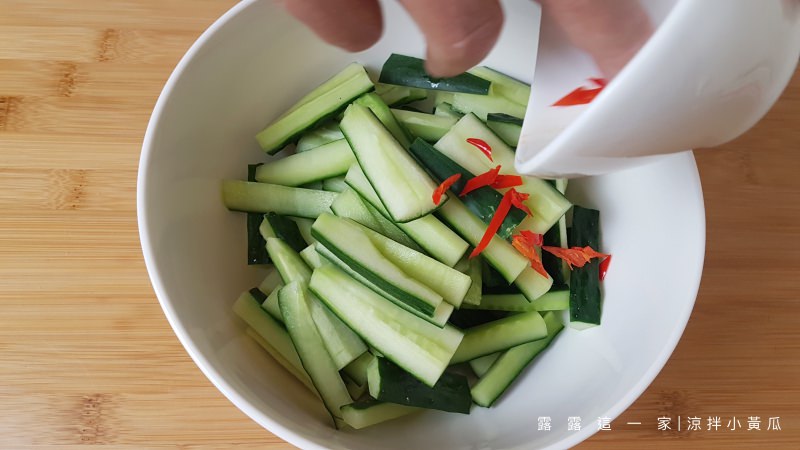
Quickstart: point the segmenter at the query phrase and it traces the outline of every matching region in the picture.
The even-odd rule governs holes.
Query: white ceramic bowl
[[[605,286],[603,326],[585,331],[567,330],[529,369],[497,405],[490,409],[474,408],[470,416],[430,412],[360,431],[335,431],[328,426],[323,408],[309,393],[243,333],[244,327],[231,312],[231,305],[240,292],[255,285],[264,273],[245,264],[244,216],[226,211],[220,199],[220,179],[245,177],[245,164],[264,160],[253,135],[302,94],[355,58],[375,70],[391,51],[422,55],[423,43],[415,28],[393,1],[386,2],[388,30],[385,38],[371,50],[354,56],[325,46],[270,1],[243,1],[215,23],[189,51],[170,78],[155,108],[144,143],[138,182],[138,215],[143,251],[153,286],[169,321],[183,345],[206,376],[243,412],[282,438],[302,448],[397,449],[415,448],[460,449],[565,448],[594,434],[598,417],[616,417],[641,394],[669,358],[688,320],[699,284],[704,252],[704,210],[698,174],[691,152],[670,156],[659,163],[613,175],[573,181],[569,195],[579,203],[601,209],[604,249],[615,254]],[[506,2],[505,6],[514,10],[498,47],[485,63],[521,78],[529,78],[535,37],[538,9],[533,2]],[[581,431],[567,431],[567,416],[581,416],[583,424]],[[550,416],[552,431],[537,431],[537,417]]]

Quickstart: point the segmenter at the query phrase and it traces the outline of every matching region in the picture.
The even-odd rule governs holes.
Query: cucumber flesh
[[[291,363],[286,359],[265,339],[252,328],[248,327],[246,330],[246,334],[250,337],[265,350],[283,367],[294,376],[316,396],[319,395],[313,385],[307,373],[303,370],[298,358],[298,362],[300,371]]]
[[[413,307],[389,293],[354,271],[344,262],[323,246],[318,243],[315,248],[320,256],[336,266],[347,274],[385,299],[405,310],[440,328],[444,327],[454,310],[454,306],[447,302],[441,302],[431,315],[426,314]]]
[[[432,195],[437,185],[398,142],[392,136],[369,109],[359,104],[352,104],[347,109],[341,122],[341,127],[363,171],[378,195],[393,221],[402,223],[424,216],[437,208],[432,199]]]
[[[378,119],[397,141],[402,147],[407,148],[411,142],[411,137],[409,133],[405,128],[398,120],[395,116],[394,112],[388,107],[378,95],[373,92],[362,95],[354,102],[370,109]]]
[[[376,358],[371,352],[365,352],[341,370],[355,382],[360,385],[367,385],[367,371],[370,364]]]
[[[497,359],[501,356],[502,352],[497,352],[474,359],[469,361],[469,365],[473,371],[479,378],[484,376]]]
[[[301,153],[297,153],[260,166],[256,170],[255,178],[257,182],[277,184],[285,186],[298,186],[345,174],[351,165],[355,162],[355,158],[346,140],[341,139]]]
[[[277,153],[287,144],[298,138],[301,134],[334,115],[354,99],[374,87],[362,65],[353,63],[349,65],[339,73],[315,89],[307,95],[288,111],[256,135],[256,139],[264,151],[270,154]]]
[[[296,147],[296,152],[301,153],[338,140],[344,139],[344,135],[339,128],[338,122],[334,121],[329,121],[306,133],[298,140]]]
[[[322,189],[326,191],[340,193],[348,187],[344,180],[344,175],[328,178],[322,181]]]
[[[549,312],[544,315],[544,320],[547,330],[547,336],[542,339],[517,346],[503,352],[489,369],[471,389],[473,401],[480,406],[489,407],[499,398],[518,377],[527,365],[550,344],[564,327],[556,313]]]
[[[490,95],[502,97],[523,106],[527,106],[531,93],[531,86],[528,84],[515,79],[504,74],[484,66],[480,66],[469,70],[468,72],[491,82]]]
[[[400,123],[408,130],[410,134],[429,142],[434,142],[438,140],[456,123],[457,119],[447,116],[430,114],[398,109],[392,109],[391,111]]]
[[[339,194],[331,207],[334,214],[340,217],[350,219],[364,226],[389,238],[415,250],[421,250],[419,246],[399,228],[395,224],[378,213],[374,214],[367,205],[355,191],[349,188]]]
[[[423,409],[393,403],[379,402],[370,398],[369,400],[357,402],[352,404],[343,406],[341,410],[344,422],[356,429],[361,429],[414,413]]]
[[[544,294],[535,300],[531,302],[522,294],[484,294],[479,305],[475,306],[466,304],[462,307],[469,309],[490,310],[517,312],[565,310],[569,308],[569,289],[562,288],[558,290],[552,290]]]
[[[333,418],[334,426],[338,427],[335,418],[341,418],[340,407],[352,403],[350,396],[336,366],[335,362],[325,349],[324,341],[312,319],[312,310],[304,288],[300,283],[294,282],[281,289],[279,299],[280,309],[289,334],[305,369],[324,402],[326,408]]]
[[[310,284],[311,290],[338,316],[367,342],[370,346],[429,386],[433,386],[444,371],[460,343],[463,335],[459,330],[448,326],[440,328],[385,301],[385,299],[332,265],[325,265],[313,272]]]
[[[451,267],[455,265],[467,251],[469,244],[433,215],[429,214],[406,223],[396,224],[399,228],[429,254],[438,260]],[[345,178],[346,183],[357,192],[368,205],[387,219],[391,218],[361,169],[359,165],[353,165]]]
[[[517,148],[522,127],[522,119],[504,114],[489,113],[487,117],[486,124],[490,129],[508,145]]]
[[[263,214],[263,219],[259,227],[259,231],[262,237],[265,241],[270,238],[278,238],[282,240],[296,251],[302,250],[306,244],[299,230],[296,222],[287,217],[272,213]]]
[[[533,311],[513,315],[465,330],[464,337],[457,351],[451,360],[451,364],[464,362],[499,351],[504,350],[523,343],[541,339],[547,336],[547,329],[544,321],[538,312]]]
[[[330,206],[336,197],[336,193],[270,184],[235,180],[224,180],[222,184],[223,202],[228,209],[235,211],[264,213],[273,212],[282,215],[315,218],[323,212],[330,211]]]

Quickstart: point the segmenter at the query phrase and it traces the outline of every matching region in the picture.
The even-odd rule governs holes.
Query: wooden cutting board
[[[0,448],[25,449],[46,447],[135,449],[171,446],[186,448],[291,448],[239,412],[209,382],[188,358],[165,320],[152,291],[141,256],[136,225],[135,184],[140,145],[151,109],[172,68],[202,30],[236,2],[231,0],[0,0],[0,412]],[[800,443],[800,169],[800,75],[796,74],[789,88],[767,118],[745,136],[714,151],[697,151],[707,207],[708,239],[705,273],[694,313],[674,356],[646,393],[606,430],[584,443],[581,448],[639,449],[644,448],[797,448]],[[748,416],[761,417],[761,431],[746,431]],[[657,431],[657,418],[672,417],[672,431]],[[689,416],[701,418],[702,431],[686,431]],[[707,417],[721,417],[721,430],[707,431]],[[766,430],[769,416],[780,417],[781,431]],[[725,425],[735,416],[745,429],[730,431]],[[596,426],[594,418],[583,418],[583,426]],[[676,417],[682,418],[682,431],[677,431]]]

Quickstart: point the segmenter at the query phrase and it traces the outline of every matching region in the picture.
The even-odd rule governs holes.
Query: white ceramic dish
[[[676,154],[659,163],[613,175],[573,181],[569,195],[581,204],[601,208],[604,247],[615,255],[605,286],[606,299],[602,327],[581,332],[568,329],[493,409],[474,408],[471,416],[431,412],[357,432],[332,430],[319,403],[243,333],[244,327],[231,312],[231,305],[240,292],[255,285],[263,275],[259,269],[245,266],[244,216],[226,211],[220,200],[220,179],[245,177],[245,164],[265,159],[252,136],[302,94],[355,58],[376,69],[390,51],[422,55],[423,42],[395,2],[387,2],[388,34],[376,48],[353,56],[322,44],[279,9],[273,1],[243,1],[216,22],[187,53],[167,83],[153,113],[143,147],[138,182],[138,216],[143,252],[153,286],[169,321],[183,345],[206,376],[243,412],[282,438],[302,448],[395,449],[417,448],[466,449],[567,448],[595,433],[597,417],[616,417],[642,393],[668,359],[688,320],[700,280],[704,250],[704,209],[698,174],[691,153]],[[506,2],[504,6],[515,8],[499,46],[486,63],[523,79],[531,73],[523,56],[535,50],[535,26],[539,11],[532,2]],[[581,416],[584,427],[578,432],[567,431],[567,416]],[[535,431],[538,416],[551,416],[552,431]]]

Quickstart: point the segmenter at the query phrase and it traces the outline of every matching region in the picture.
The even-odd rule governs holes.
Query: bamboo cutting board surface
[[[231,0],[0,0],[0,412],[0,448],[29,449],[46,447],[132,449],[174,446],[190,449],[223,448],[292,448],[237,411],[204,377],[187,356],[168,325],[153,294],[141,256],[136,225],[135,188],[139,152],[149,114],[172,68],[200,33],[235,2]],[[798,72],[779,103],[759,125],[743,137],[716,150],[697,152],[707,206],[708,240],[705,271],[694,314],[672,359],[648,390],[612,425],[613,431],[601,432],[580,447],[588,449],[693,448],[798,448],[800,440],[800,236],[800,78]],[[676,417],[701,417],[703,431],[676,431]],[[708,416],[721,416],[723,430],[705,431]],[[673,417],[672,432],[657,431],[659,416]],[[761,416],[761,431],[747,431],[747,416]],[[725,424],[735,415],[746,430],[726,431]],[[769,416],[780,416],[781,431],[766,431]],[[584,418],[584,426],[596,426],[592,418]]]

